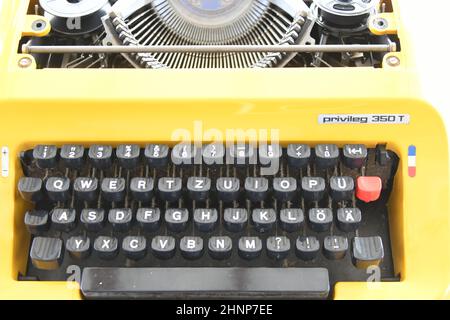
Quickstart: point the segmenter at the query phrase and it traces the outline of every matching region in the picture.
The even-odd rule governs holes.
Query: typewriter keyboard
[[[395,280],[390,246],[387,204],[398,163],[398,156],[381,144],[374,147],[345,144],[290,144],[285,146],[244,144],[224,145],[216,143],[200,146],[188,144],[168,145],[155,143],[144,145],[38,145],[21,153],[20,157],[23,173],[18,182],[18,191],[23,200],[30,203],[24,213],[23,226],[31,235],[26,272],[19,279],[41,281],[65,281],[75,267],[81,271],[81,289],[85,297],[227,296],[296,297],[327,298],[337,281],[367,281],[370,276],[379,275],[379,281]]]

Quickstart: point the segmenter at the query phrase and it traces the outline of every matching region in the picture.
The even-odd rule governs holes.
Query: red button
[[[370,202],[378,200],[381,194],[382,186],[382,181],[379,177],[371,176],[362,176],[357,178],[357,183],[356,194],[357,198],[365,202]]]

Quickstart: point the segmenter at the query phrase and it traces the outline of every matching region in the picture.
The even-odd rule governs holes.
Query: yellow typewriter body
[[[55,144],[72,143],[86,144],[100,142],[116,145],[124,141],[143,144],[149,140],[171,144],[171,133],[178,128],[192,129],[196,121],[201,121],[204,130],[214,128],[224,131],[229,128],[280,128],[280,141],[285,144],[301,140],[313,144],[328,141],[338,144],[343,142],[362,143],[372,147],[379,142],[384,142],[400,156],[399,169],[389,205],[391,241],[395,271],[401,277],[399,282],[342,282],[335,285],[332,297],[336,299],[450,299],[450,228],[448,155],[446,132],[441,118],[434,108],[421,97],[415,69],[414,54],[409,43],[408,31],[404,29],[401,14],[402,0],[392,1],[394,9],[389,17],[396,27],[388,32],[397,33],[401,43],[401,50],[385,56],[382,68],[303,68],[256,70],[216,70],[212,69],[184,70],[147,70],[125,69],[93,70],[36,69],[32,56],[17,53],[21,36],[34,34],[30,26],[37,17],[28,13],[29,0],[4,1],[0,13],[0,40],[3,44],[0,53],[0,146],[8,148],[9,154],[1,163],[10,171],[0,178],[0,299],[81,299],[77,284],[64,282],[18,281],[18,275],[26,269],[29,236],[23,227],[23,216],[26,206],[21,200],[16,187],[21,171],[17,158],[20,151],[41,143]],[[409,124],[320,124],[318,120],[322,114],[401,114],[410,116]],[[417,173],[415,177],[408,176],[408,149],[412,144],[417,147]],[[32,62],[29,66],[20,65],[23,57],[30,57]],[[393,56],[399,59],[399,65],[388,64],[388,59]],[[50,30],[44,30],[34,36],[43,35]]]

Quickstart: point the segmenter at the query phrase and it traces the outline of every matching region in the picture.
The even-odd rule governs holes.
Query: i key
[[[37,166],[42,169],[48,169],[56,167],[57,163],[57,147],[54,145],[37,145],[33,150],[33,157],[36,161]]]
[[[264,201],[268,194],[269,188],[269,182],[267,178],[261,177],[247,177],[245,181],[245,185],[244,187],[246,192],[247,198],[253,202],[257,202]]]
[[[132,169],[138,166],[140,158],[140,147],[137,145],[132,144],[134,145],[121,145],[117,146],[116,151],[116,156],[120,166],[126,169]]]
[[[61,162],[63,166],[71,169],[81,169],[84,163],[84,147],[80,145],[63,145],[60,151],[60,156]]]

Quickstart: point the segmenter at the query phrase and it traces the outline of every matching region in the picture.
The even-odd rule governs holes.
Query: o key
[[[380,198],[382,187],[382,182],[381,178],[372,176],[362,176],[357,178],[357,183],[356,194],[357,198],[365,202],[372,202],[377,200]]]

